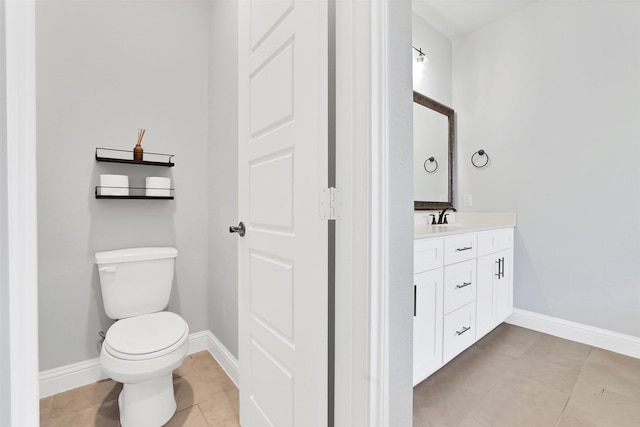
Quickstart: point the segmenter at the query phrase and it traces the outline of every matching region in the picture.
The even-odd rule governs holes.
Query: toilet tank
[[[174,264],[177,253],[176,248],[166,247],[148,247],[144,248],[131,248],[95,253],[95,262],[98,266],[103,302],[107,316],[113,319],[119,319],[133,316],[161,311],[167,307],[169,301],[174,273]]]

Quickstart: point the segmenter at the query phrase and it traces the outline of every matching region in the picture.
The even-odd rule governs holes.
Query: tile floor
[[[492,332],[414,388],[414,427],[640,427],[640,360],[507,324],[502,324]]]
[[[640,360],[510,325],[503,324],[440,370],[414,388],[414,427],[640,427]],[[178,410],[166,426],[200,427],[215,426],[238,426],[238,390],[209,353],[205,351],[188,356],[182,366],[173,373]],[[41,427],[102,427],[119,426],[117,398],[122,386],[109,379],[40,400]]]
[[[187,356],[181,367],[174,371],[174,386],[177,404],[176,415],[165,425],[171,427],[181,426],[186,427],[239,427],[238,389],[208,352],[204,351]],[[117,399],[122,385],[111,380],[105,380],[99,382],[61,393],[40,400],[40,426],[45,427],[116,427],[120,425]]]

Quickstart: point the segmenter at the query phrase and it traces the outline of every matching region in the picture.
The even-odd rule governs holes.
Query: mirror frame
[[[455,110],[416,91],[413,91],[413,101],[427,108],[447,116],[448,120],[448,201],[444,202],[432,201],[420,201],[414,200],[414,210],[441,210],[447,208],[455,208],[455,151],[456,136],[455,131],[456,127],[455,118]]]

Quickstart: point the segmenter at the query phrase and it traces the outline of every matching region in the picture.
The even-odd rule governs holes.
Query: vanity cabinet
[[[506,319],[512,313],[512,298],[513,227],[493,230],[414,240],[414,345],[413,380],[415,386],[471,345]]]

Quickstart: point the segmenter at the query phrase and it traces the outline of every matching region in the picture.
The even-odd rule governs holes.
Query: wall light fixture
[[[422,64],[425,62],[426,54],[420,49],[422,48],[417,48],[414,46],[412,46],[414,50],[416,50],[418,53],[418,57],[416,58],[416,62],[420,63],[418,64]]]

